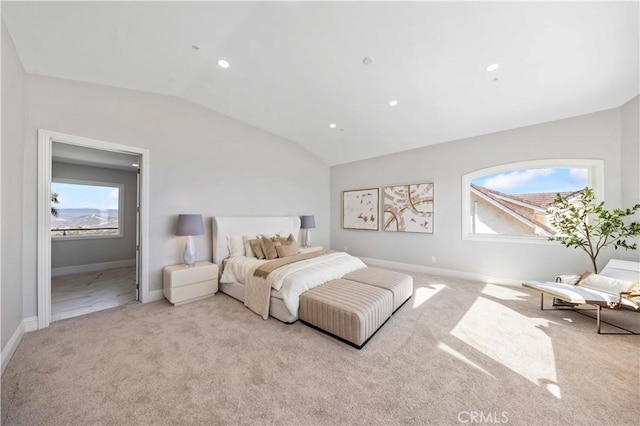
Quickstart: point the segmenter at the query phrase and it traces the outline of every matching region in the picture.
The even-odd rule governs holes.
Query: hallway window
[[[121,214],[122,209],[123,185],[106,183],[61,180],[55,179],[51,186],[51,236],[55,239],[104,238],[122,237],[122,219]]]

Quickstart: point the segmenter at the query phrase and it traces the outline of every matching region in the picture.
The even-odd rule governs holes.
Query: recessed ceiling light
[[[200,47],[194,44],[193,46],[192,44],[192,49],[194,52],[198,52],[200,48],[198,48]]]
[[[139,167],[139,164],[135,163],[131,164],[133,167]]]
[[[398,101],[396,100],[391,100],[389,103],[389,105],[393,107],[394,106],[398,105]]]
[[[365,65],[369,65],[373,62],[373,58],[368,56],[363,58],[362,63]]]
[[[333,129],[334,128],[336,128],[336,124],[335,123],[331,123],[330,125],[329,123],[329,127]]]
[[[487,65],[486,71],[490,71],[488,72],[494,71],[499,68],[500,65],[497,63],[495,63],[488,66]]]
[[[223,59],[219,59],[217,63],[222,68],[229,68],[230,64],[229,62]]]

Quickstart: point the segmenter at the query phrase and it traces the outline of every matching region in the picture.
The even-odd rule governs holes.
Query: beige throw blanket
[[[268,275],[277,268],[297,262],[310,259],[331,253],[330,249],[319,251],[282,258],[274,260],[259,266],[250,274],[245,284],[244,305],[262,317],[266,320],[269,316],[269,312],[271,292],[271,286],[267,279]]]
[[[272,272],[279,267],[283,266],[300,261],[309,259],[321,256],[326,254],[331,253],[331,250],[322,250],[318,251],[302,254],[276,259],[262,265],[255,270],[253,276],[265,278]]]

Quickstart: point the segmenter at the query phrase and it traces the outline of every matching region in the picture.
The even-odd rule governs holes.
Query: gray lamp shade
[[[176,236],[189,236],[200,235],[204,234],[204,230],[202,216],[199,214],[179,214],[176,229]]]
[[[312,229],[316,227],[315,220],[313,215],[308,215],[304,216],[301,216],[301,228],[304,229]]]

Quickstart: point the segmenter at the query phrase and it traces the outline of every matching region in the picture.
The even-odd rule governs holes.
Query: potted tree
[[[614,249],[637,250],[637,242],[631,241],[636,237],[640,236],[640,222],[629,222],[624,219],[637,213],[640,209],[640,203],[631,208],[607,210],[603,202],[596,202],[593,189],[587,187],[572,199],[568,196],[564,198],[558,193],[549,212],[550,224],[558,232],[553,236],[549,237],[549,241],[557,241],[568,247],[579,248],[587,253],[592,263],[594,273],[598,273],[596,259],[603,248],[613,244]]]
[[[57,193],[51,193],[51,203],[54,204],[58,204],[59,202]],[[51,206],[51,212],[52,216],[57,217],[58,215],[58,211],[55,207]]]

